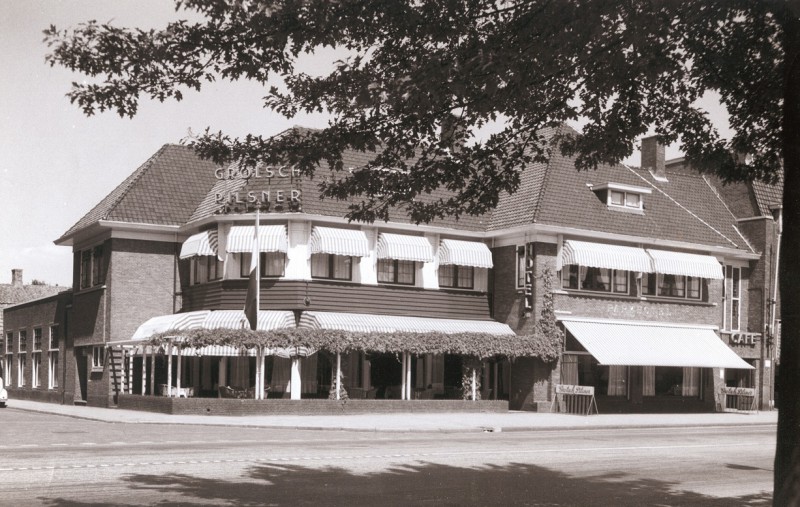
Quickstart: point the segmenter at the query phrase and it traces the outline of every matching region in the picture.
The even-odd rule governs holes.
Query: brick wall
[[[340,401],[318,399],[298,400],[274,399],[260,400],[208,398],[174,398],[132,395],[123,394],[119,396],[119,408],[155,412],[168,414],[241,416],[248,415],[323,415],[391,413],[507,412],[509,406],[508,402],[501,400],[464,401],[460,400],[355,400]]]

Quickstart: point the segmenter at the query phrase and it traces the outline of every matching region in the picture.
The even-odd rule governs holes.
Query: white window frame
[[[42,348],[42,327],[37,327],[33,329],[33,338],[34,336],[32,352],[41,352]]]
[[[32,360],[31,368],[32,378],[31,386],[34,390],[40,387],[40,381],[39,377],[41,364],[41,352],[33,352],[31,356]]]
[[[377,264],[376,262],[377,280],[378,284],[396,285],[403,286],[416,286],[417,276],[417,265],[416,261],[401,260],[395,259],[387,259],[378,259]],[[399,281],[400,277],[400,269],[401,263],[406,267],[410,265],[412,268],[411,273],[412,277],[410,282],[403,282]],[[391,263],[393,276],[391,281],[383,280],[381,278],[381,264]]]
[[[104,244],[100,243],[79,251],[79,289],[84,290],[99,286],[104,285],[106,276],[104,260],[107,254]],[[84,264],[84,256],[88,254],[88,263]],[[98,249],[102,255],[97,256]]]
[[[472,266],[446,265],[440,265],[437,271],[437,275],[439,286],[443,288],[450,289],[475,290],[475,268]],[[443,268],[448,269],[452,268],[453,272],[453,285],[443,285],[441,276]],[[462,270],[470,271],[469,286],[462,286],[459,281],[460,276],[463,274]]]
[[[25,387],[25,370],[27,357],[27,353],[19,352],[17,360],[17,374],[18,372],[17,385],[19,387]]]
[[[309,260],[310,264],[309,267],[312,279],[342,281],[353,281],[354,257],[325,253],[315,253],[310,256]],[[349,262],[349,268],[346,277],[335,277],[334,275],[337,262],[343,262],[346,266]],[[321,276],[314,271],[315,261],[319,261],[315,264],[326,264],[329,276]]]
[[[93,372],[102,371],[104,366],[105,354],[105,346],[92,346],[92,359],[91,368]]]
[[[725,307],[723,327],[727,327],[729,331],[741,331],[741,307],[742,285],[742,271],[740,267],[732,266],[726,266],[724,283],[725,289]],[[734,297],[734,281],[738,279],[737,290],[738,295]],[[735,306],[737,313],[737,319],[735,323],[733,321],[733,310]]]
[[[599,269],[608,269],[609,273],[609,290],[604,291],[593,289],[588,289],[583,287],[583,279],[585,275],[584,269],[590,269],[589,267],[576,264],[570,264],[562,266],[561,277],[561,289],[566,290],[577,291],[600,294],[608,294],[620,296],[630,295],[631,291],[630,270],[620,270],[609,268],[596,268]],[[569,279],[570,266],[576,266],[578,270],[578,289],[566,287],[564,281]],[[615,282],[616,274],[623,271],[626,275],[626,291],[622,292],[616,291]]]
[[[51,325],[49,328],[50,335],[48,339],[48,389],[52,390],[59,387],[58,378],[59,347],[58,330],[58,325]]]

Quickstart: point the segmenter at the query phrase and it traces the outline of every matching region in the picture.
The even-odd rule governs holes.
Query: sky
[[[0,0],[0,201],[5,205],[0,220],[0,283],[10,283],[12,269],[22,268],[25,284],[37,279],[51,284],[70,285],[72,279],[71,248],[53,245],[57,239],[164,144],[180,142],[191,131],[202,132],[207,126],[236,137],[250,133],[270,136],[292,126],[324,127],[328,119],[321,115],[301,115],[288,119],[261,107],[264,92],[257,84],[220,82],[203,88],[201,92],[186,92],[182,102],[142,102],[134,119],[122,118],[112,112],[87,117],[65,97],[72,82],[82,80],[81,76],[60,68],[47,66],[44,60],[47,50],[42,33],[50,24],[63,29],[93,19],[121,26],[160,28],[170,21],[189,16],[184,12],[176,13],[172,0]],[[676,147],[668,147],[667,158],[681,156]],[[306,62],[307,71],[320,63],[313,61]],[[628,162],[638,165],[637,153]]]

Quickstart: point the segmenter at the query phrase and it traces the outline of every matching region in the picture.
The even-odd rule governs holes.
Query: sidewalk
[[[354,431],[411,432],[437,432],[518,431],[632,428],[714,426],[777,425],[777,411],[752,413],[664,414],[606,414],[587,416],[525,412],[487,413],[375,414],[360,415],[242,416],[171,415],[118,409],[54,404],[14,399],[5,410],[24,410],[112,423],[173,424],[260,427],[267,428]]]

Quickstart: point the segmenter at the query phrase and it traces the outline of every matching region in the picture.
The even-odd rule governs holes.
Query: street
[[[0,505],[8,505],[378,505],[696,505],[719,506],[771,504],[775,429],[774,425],[730,427],[596,429],[592,430],[446,433],[275,430],[260,428],[147,424],[108,423],[9,409],[0,411]]]

